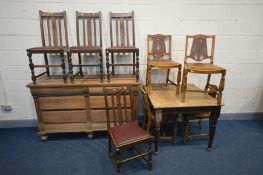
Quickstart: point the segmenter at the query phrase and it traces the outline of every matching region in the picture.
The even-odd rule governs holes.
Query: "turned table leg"
[[[210,126],[209,127],[209,136],[208,147],[208,151],[211,151],[212,149],[213,140],[214,138],[216,129],[217,121],[220,115],[221,107],[222,106],[219,106],[215,107],[215,108],[211,114],[210,118],[209,119]]]
[[[156,110],[155,117],[155,123],[156,121],[155,126],[155,154],[158,154],[159,148],[160,132],[160,125],[162,118],[162,110]]]

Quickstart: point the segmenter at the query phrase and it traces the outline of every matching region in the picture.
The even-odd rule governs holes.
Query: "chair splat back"
[[[111,45],[112,47],[117,46],[123,47],[127,46],[131,46],[130,44],[130,40],[132,40],[132,46],[135,46],[135,38],[134,19],[134,12],[132,11],[128,13],[115,13],[109,12],[110,24],[110,31]],[[115,37],[115,42],[114,40]]]
[[[80,46],[80,45],[85,46],[98,46],[102,47],[102,38],[101,19],[101,12],[95,13],[84,13],[76,11],[76,21],[77,41],[77,45]],[[82,40],[81,38],[82,36]]]
[[[133,122],[135,121],[135,117],[134,100],[134,96],[135,94],[133,88],[129,87],[122,87],[120,88],[115,88],[111,89],[107,88],[104,88],[104,95],[106,112],[107,122],[107,128],[109,129],[111,125],[112,121],[114,125],[115,126],[121,125],[128,122]]]
[[[147,50],[148,58],[149,60],[151,56],[154,59],[160,59],[166,57],[164,56],[168,56],[170,60],[171,58],[171,35],[168,35],[157,34],[153,35],[148,35],[147,38]],[[168,50],[166,47],[166,43],[168,43]],[[152,47],[150,47],[150,42],[152,42]]]
[[[48,46],[52,47],[53,46],[55,47],[60,46],[64,46],[68,47],[68,37],[67,28],[66,13],[65,11],[61,12],[47,12],[39,11],[40,20],[41,36],[42,42],[42,46]]]
[[[185,60],[185,64],[187,58],[190,58],[196,61],[202,61],[206,59],[210,59],[210,63],[213,63],[214,54],[215,40],[215,36],[213,35],[204,35],[198,34],[200,35],[188,35],[186,39]],[[211,50],[210,56],[208,53],[208,48],[207,39],[212,39]],[[190,39],[192,39],[191,48],[189,55],[188,53],[188,44]]]

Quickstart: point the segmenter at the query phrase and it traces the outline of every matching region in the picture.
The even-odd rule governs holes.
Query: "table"
[[[160,130],[160,124],[164,115],[161,114],[165,113],[188,114],[195,112],[211,112],[209,119],[210,120],[209,133],[208,150],[210,151],[212,148],[213,141],[216,129],[217,121],[220,115],[221,107],[223,105],[218,105],[216,99],[206,93],[194,92],[187,92],[186,94],[185,103],[182,102],[182,94],[176,95],[176,87],[169,85],[168,86],[164,85],[158,85],[152,87],[149,96],[148,94],[149,99],[154,111],[155,115],[155,151],[157,154],[159,150]],[[200,89],[194,85],[190,84],[186,86],[190,89],[196,90]]]

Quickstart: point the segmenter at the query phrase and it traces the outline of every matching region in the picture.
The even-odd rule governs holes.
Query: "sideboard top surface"
[[[111,80],[109,83],[106,78],[102,83],[99,78],[97,78],[94,76],[85,76],[81,78],[75,78],[74,82],[71,82],[69,79],[67,83],[64,83],[63,79],[59,76],[49,76],[51,77],[44,76],[39,79],[38,80],[35,85],[33,82],[27,84],[28,89],[29,88],[59,88],[64,87],[62,88],[71,87],[98,87],[117,86],[125,86],[123,85],[137,86],[141,83],[136,81],[135,76],[119,75],[116,75],[112,76]]]

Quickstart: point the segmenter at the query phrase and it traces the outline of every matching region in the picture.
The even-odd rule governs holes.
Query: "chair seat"
[[[135,123],[127,123],[129,124],[125,124],[110,128],[109,131],[109,132],[116,147],[126,146],[127,145],[138,142],[148,139],[152,138],[152,137],[148,132],[144,130]]]
[[[59,46],[57,47],[53,46],[55,47],[51,46],[53,47],[36,47],[27,49],[27,52],[36,53],[60,53],[61,51],[64,52],[69,48],[67,47],[63,47],[65,46],[61,47]]]
[[[180,66],[180,63],[174,62],[176,61],[168,60],[150,60],[148,63],[148,65],[152,67],[153,68],[175,68]]]
[[[220,67],[213,64],[207,63],[186,63],[185,65],[185,69],[190,71],[191,72],[202,73],[206,74],[207,73],[221,73],[227,70],[224,70],[226,69]]]
[[[93,46],[72,46],[74,47],[70,47],[71,52],[74,53],[98,53],[102,52],[102,48],[101,47]]]
[[[134,46],[113,46],[115,47],[110,47],[106,49],[106,51],[113,52],[123,53],[124,52],[139,52],[139,48],[137,48]]]

